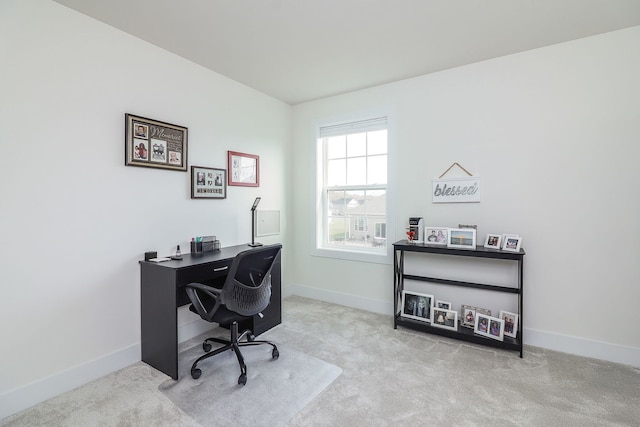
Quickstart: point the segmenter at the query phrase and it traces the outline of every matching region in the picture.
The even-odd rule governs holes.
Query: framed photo
[[[472,249],[476,250],[476,230],[471,228],[455,228],[453,229],[449,229],[449,237],[447,243],[447,248]]]
[[[259,187],[259,172],[260,168],[259,163],[259,156],[232,151],[228,151],[228,169],[229,173],[228,182],[230,186],[238,186]]]
[[[226,170],[220,169],[197,166],[191,166],[191,199],[225,199],[227,191],[226,190],[227,185],[226,174]]]
[[[451,310],[452,304],[449,302],[442,301],[437,299],[434,305],[434,308],[444,309],[449,310]]]
[[[502,250],[506,251],[519,252],[521,247],[522,238],[518,236],[511,236],[507,235],[509,236],[504,237],[503,246],[502,245]]]
[[[503,341],[504,329],[504,320],[494,317],[481,314],[477,314],[475,323],[474,328],[474,333],[489,338],[501,341]]]
[[[501,310],[498,317],[504,321],[504,335],[509,337],[516,338],[517,336],[519,315],[511,312]]]
[[[402,295],[402,306],[401,317],[404,317],[425,322],[431,323],[434,300],[434,296],[432,295],[409,291],[403,290]]]
[[[188,128],[129,114],[125,114],[125,165],[158,168],[183,171],[187,171],[187,158]]]
[[[439,308],[434,308],[433,313],[432,326],[447,329],[453,330],[457,331],[458,327],[458,313],[457,311]]]
[[[486,315],[487,316],[491,316],[491,310],[480,308],[473,306],[465,305],[461,305],[461,318],[460,325],[464,327],[471,328],[473,329],[475,326],[476,318],[478,314]]]
[[[485,248],[492,249],[497,249],[497,250],[501,249],[502,237],[502,235],[496,234],[487,234],[484,245]]]
[[[443,246],[447,245],[448,237],[448,228],[436,227],[426,227],[424,233],[425,233],[424,240],[424,244],[435,245],[443,245]]]

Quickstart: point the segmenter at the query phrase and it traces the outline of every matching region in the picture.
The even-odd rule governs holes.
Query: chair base
[[[275,344],[269,341],[259,340],[255,340],[253,335],[250,330],[246,330],[239,334],[237,322],[233,322],[230,326],[231,337],[230,341],[219,338],[208,338],[203,341],[203,349],[206,353],[198,358],[193,364],[191,368],[191,375],[193,379],[198,379],[201,375],[201,370],[196,366],[202,361],[216,355],[231,349],[236,355],[240,367],[241,373],[238,379],[238,384],[242,385],[246,384],[247,378],[246,374],[247,370],[243,355],[240,350],[241,347],[267,344],[273,346],[272,357],[274,360],[279,358],[279,352]],[[223,346],[211,351],[212,347],[211,342],[223,344]],[[246,341],[241,340],[246,339]]]

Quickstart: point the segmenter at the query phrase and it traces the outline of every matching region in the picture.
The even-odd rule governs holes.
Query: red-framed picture
[[[259,162],[259,156],[250,154],[232,151],[228,151],[228,186],[238,186],[259,187],[259,173],[260,169]]]

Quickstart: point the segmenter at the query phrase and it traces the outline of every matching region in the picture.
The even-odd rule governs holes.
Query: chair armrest
[[[196,311],[201,318],[211,323],[213,316],[220,306],[221,304],[221,289],[209,286],[201,283],[194,282],[186,285],[185,290]],[[205,308],[197,291],[203,292],[215,301],[214,305],[208,312]]]

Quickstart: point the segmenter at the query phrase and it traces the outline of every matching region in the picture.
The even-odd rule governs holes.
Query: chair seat
[[[221,305],[216,311],[213,315],[212,322],[218,323],[220,326],[227,327],[233,323],[234,321],[240,323],[244,320],[249,319],[250,317],[241,315],[235,312],[228,310],[225,305]],[[213,299],[203,294],[201,296],[201,300],[206,310],[209,311],[214,306],[215,302]],[[197,311],[193,305],[188,306],[190,310],[198,315]]]

